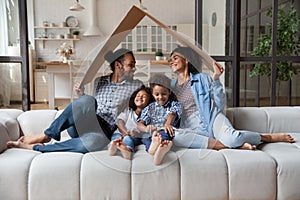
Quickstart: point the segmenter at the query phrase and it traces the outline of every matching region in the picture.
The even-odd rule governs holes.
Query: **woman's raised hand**
[[[213,66],[214,72],[212,77],[213,81],[214,81],[218,80],[220,76],[221,76],[224,71],[224,69],[220,64],[215,61],[214,60]]]

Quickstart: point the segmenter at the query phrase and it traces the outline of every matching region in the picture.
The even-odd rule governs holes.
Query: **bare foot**
[[[116,140],[111,141],[108,151],[109,155],[111,156],[115,155],[115,154],[117,150],[117,145],[120,141],[120,139],[116,139]]]
[[[171,149],[172,145],[172,141],[166,140],[162,142],[159,146],[154,156],[154,160],[153,161],[154,165],[160,165],[160,164],[164,157],[167,152]]]
[[[294,138],[289,134],[283,133],[274,133],[272,134],[261,134],[261,140],[264,142],[270,142],[268,143],[277,142],[284,142],[291,143],[295,142]]]
[[[29,144],[44,143],[50,142],[51,138],[43,133],[38,134],[30,135],[26,136],[22,136],[19,140],[23,142],[24,143]]]
[[[16,140],[18,141],[8,141],[7,143],[7,147],[10,148],[20,148],[25,149],[32,150],[34,145],[37,145],[35,144],[29,144],[25,143],[20,140]],[[42,145],[44,144],[38,143],[36,144],[41,145]]]
[[[156,131],[154,131],[152,135],[152,141],[150,146],[148,150],[148,153],[152,155],[154,155],[158,147],[161,143],[162,139],[161,135]]]
[[[257,146],[253,145],[250,144],[246,142],[241,146],[240,145],[239,149],[250,150],[254,150],[257,148],[255,147]]]
[[[208,141],[208,147],[206,148],[210,149],[219,150],[229,148],[226,146],[222,143],[221,142],[211,138],[209,138]]]
[[[117,148],[120,150],[123,157],[124,158],[130,160],[131,158],[131,149],[128,148],[124,142],[120,142],[117,144]]]

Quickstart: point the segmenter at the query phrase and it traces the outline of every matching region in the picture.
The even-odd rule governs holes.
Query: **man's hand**
[[[74,94],[78,97],[85,95],[84,94],[84,88],[85,90],[84,86],[80,87],[80,83],[76,83],[74,86]]]

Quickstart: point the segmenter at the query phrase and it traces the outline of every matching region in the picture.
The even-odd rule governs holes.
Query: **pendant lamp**
[[[85,9],[82,5],[79,4],[79,0],[76,0],[76,3],[72,6],[69,8],[69,10],[74,11],[81,11]]]

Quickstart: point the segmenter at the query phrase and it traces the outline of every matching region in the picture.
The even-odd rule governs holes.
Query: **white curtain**
[[[10,93],[11,91],[10,86],[11,86],[10,71],[9,73],[10,68],[9,64],[1,63],[0,64],[0,106],[8,106],[10,103],[10,98],[11,94]],[[7,26],[7,1],[5,0],[0,0],[0,28],[1,32],[0,37],[0,56],[3,56],[8,54],[8,33]]]
[[[1,0],[0,3],[0,30],[2,30],[0,36],[0,55],[7,55],[8,41],[7,18],[7,9],[6,11],[7,1],[5,0]]]

